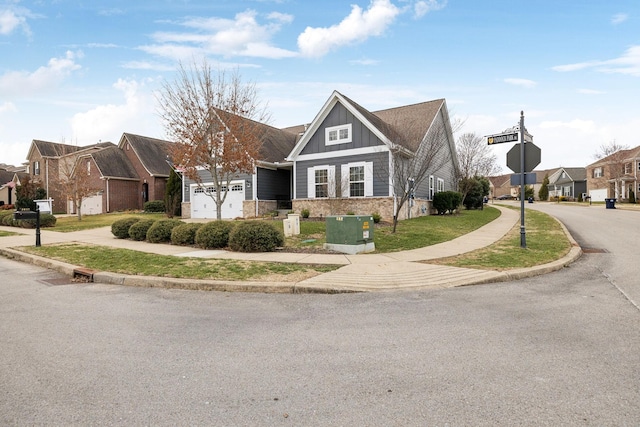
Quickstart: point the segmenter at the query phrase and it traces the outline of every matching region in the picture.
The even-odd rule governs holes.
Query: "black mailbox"
[[[38,212],[34,211],[15,211],[14,214],[14,220],[36,220],[38,216]]]

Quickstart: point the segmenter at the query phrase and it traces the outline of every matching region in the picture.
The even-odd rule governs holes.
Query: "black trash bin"
[[[528,203],[534,203],[534,199],[533,197],[529,197],[528,199]]]
[[[615,203],[616,199],[614,198],[605,198],[605,201],[606,209],[615,209]]]

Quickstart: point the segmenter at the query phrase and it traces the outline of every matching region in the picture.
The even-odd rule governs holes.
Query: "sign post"
[[[507,166],[514,172],[519,175],[521,215],[520,234],[520,244],[521,248],[526,248],[525,212],[524,203],[526,186],[533,178],[535,181],[535,174],[529,174],[540,162],[541,158],[541,150],[537,146],[533,144],[533,137],[525,130],[524,123],[524,112],[521,111],[519,126],[508,129],[500,134],[491,135],[487,136],[488,145],[510,142],[518,142],[507,154]]]

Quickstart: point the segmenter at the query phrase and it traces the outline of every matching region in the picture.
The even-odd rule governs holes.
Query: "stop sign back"
[[[532,142],[528,142],[524,144],[525,150],[525,172],[530,172],[537,166],[538,166],[541,160],[541,149]],[[514,173],[521,173],[520,148],[521,143],[517,143],[511,148],[507,154],[507,165]]]

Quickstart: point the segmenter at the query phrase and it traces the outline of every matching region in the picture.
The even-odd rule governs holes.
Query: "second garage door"
[[[191,203],[191,218],[197,218],[216,219],[216,205],[214,201],[215,193],[215,187],[210,183],[199,186],[196,184],[192,184],[190,189]],[[228,188],[228,192],[222,207],[222,219],[231,219],[243,216],[243,203],[245,195],[244,190],[244,181],[232,182],[226,187],[222,189]]]

